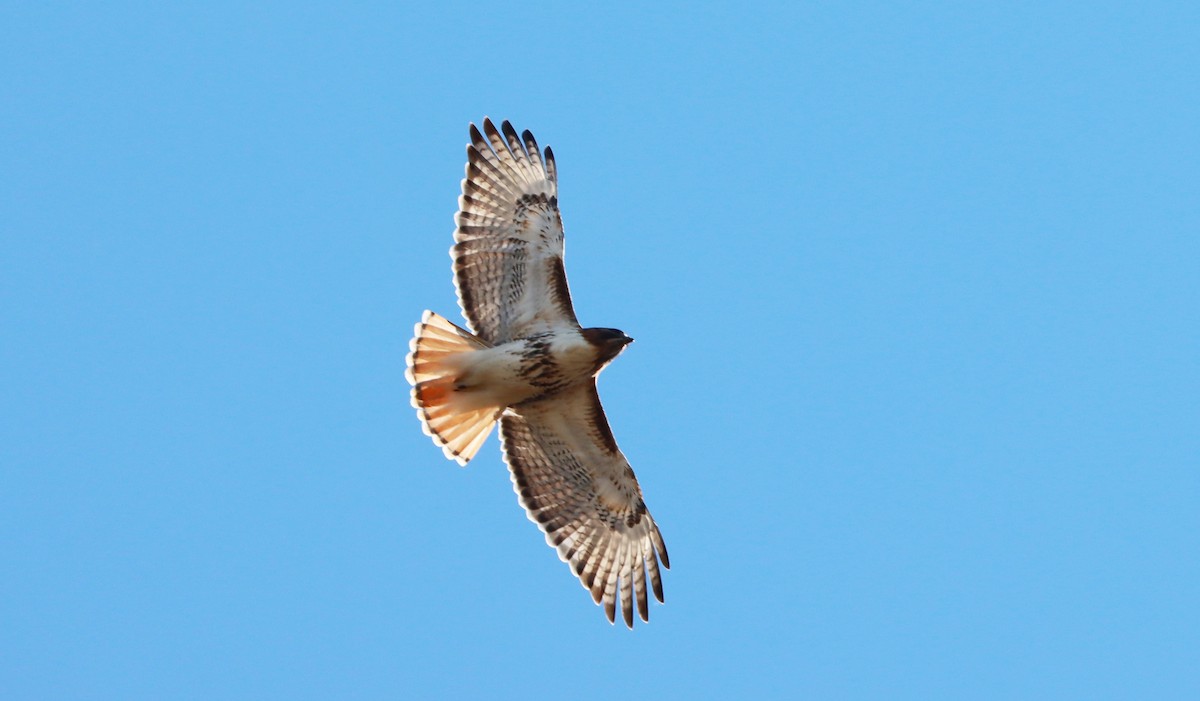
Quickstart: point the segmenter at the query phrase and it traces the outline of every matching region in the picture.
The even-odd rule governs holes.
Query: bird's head
[[[598,362],[597,372],[621,353],[628,344],[632,343],[633,339],[620,330],[609,328],[589,328],[582,331],[584,338],[597,350]]]

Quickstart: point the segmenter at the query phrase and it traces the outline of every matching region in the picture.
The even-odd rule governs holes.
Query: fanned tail
[[[482,408],[457,406],[455,390],[465,355],[489,347],[482,340],[436,313],[425,311],[420,322],[415,327],[415,336],[410,342],[411,351],[407,357],[406,377],[413,386],[411,397],[424,431],[442,449],[445,456],[465,466],[475,455],[493,428],[502,408],[488,407]]]

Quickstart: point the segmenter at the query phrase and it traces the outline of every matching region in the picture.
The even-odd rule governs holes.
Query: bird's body
[[[528,130],[521,136],[505,121],[500,130],[485,118],[482,133],[472,125],[466,178],[463,182],[452,257],[459,300],[471,332],[428,310],[417,327],[407,362],[413,402],[424,429],[448,457],[466,466],[499,420],[504,455],[521,504],[546,536],[613,622],[618,595],[626,624],[632,628],[634,595],[641,618],[648,621],[647,578],[657,599],[663,600],[658,562],[669,567],[665,544],[647,510],[633,472],[611,433],[596,391],[595,376],[633,340],[614,328],[582,328],[574,315],[563,265],[563,229],[557,201],[557,170],[549,147],[542,153]]]
[[[458,405],[458,411],[472,411],[487,407],[507,407],[550,395],[591,380],[596,376],[605,353],[612,349],[607,345],[594,345],[583,331],[568,328],[545,332],[496,346],[481,348],[447,357],[444,361],[454,377],[454,400]]]

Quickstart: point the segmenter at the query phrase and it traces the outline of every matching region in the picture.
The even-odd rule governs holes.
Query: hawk
[[[451,254],[458,301],[470,331],[426,310],[410,344],[406,374],[422,429],[452,459],[465,466],[477,453],[498,420],[503,455],[521,505],[613,623],[618,597],[626,626],[633,628],[633,599],[642,620],[648,622],[647,579],[657,600],[664,601],[659,566],[670,567],[661,533],[647,509],[632,468],[615,441],[597,393],[596,377],[633,339],[612,328],[581,328],[573,309],[563,265],[564,235],[557,199],[557,172],[552,149],[541,150],[529,130],[519,135],[507,120],[498,128],[485,117],[482,132],[472,123]]]

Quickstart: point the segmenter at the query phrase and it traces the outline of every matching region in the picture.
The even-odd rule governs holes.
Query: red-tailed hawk
[[[657,600],[663,601],[659,564],[670,567],[661,533],[646,508],[635,474],[614,440],[597,393],[595,376],[633,340],[620,331],[607,328],[580,328],[572,306],[563,265],[563,229],[557,201],[557,176],[553,153],[548,147],[542,153],[529,130],[520,135],[506,120],[499,130],[485,117],[482,134],[473,123],[451,254],[459,303],[471,332],[427,310],[410,345],[406,373],[421,426],[448,458],[466,466],[499,420],[502,450],[519,500],[527,513],[613,622],[618,594],[625,624],[633,628],[633,598],[642,619],[648,621],[647,578]]]

